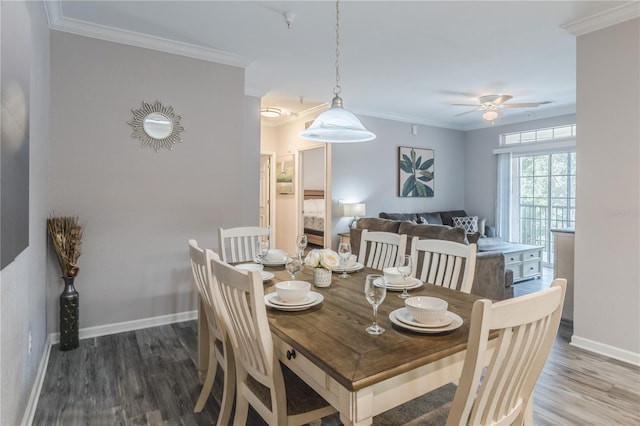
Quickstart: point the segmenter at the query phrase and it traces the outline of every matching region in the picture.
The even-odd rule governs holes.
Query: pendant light
[[[340,74],[339,73],[339,21],[340,17],[339,4],[339,0],[336,0],[336,59],[335,63],[336,75],[336,83],[331,108],[318,116],[309,128],[298,134],[300,137],[308,140],[331,143],[342,143],[363,142],[373,140],[376,136],[365,128],[354,114],[343,108],[343,103],[340,96],[341,90],[339,83]]]

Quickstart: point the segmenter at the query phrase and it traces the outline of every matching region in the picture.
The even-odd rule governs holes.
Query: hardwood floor
[[[219,369],[211,396],[202,413],[195,415],[192,411],[201,389],[196,370],[196,338],[197,328],[194,320],[164,326],[82,340],[78,349],[68,352],[60,352],[57,345],[53,346],[34,420],[35,425],[215,425],[220,405],[222,377]],[[571,324],[563,323],[548,361],[536,387],[534,415],[536,425],[640,425],[640,368],[617,361],[570,346]],[[392,411],[375,418],[374,424],[405,425],[435,424],[440,422],[409,421]],[[426,410],[442,411],[443,407],[427,408],[428,395],[403,406],[403,414],[410,411],[420,414]],[[530,288],[544,286],[544,275],[540,282],[523,282],[516,285],[520,293]],[[451,397],[451,389],[435,390],[431,399]],[[264,425],[263,421],[251,410],[248,425]],[[335,417],[324,420],[323,425],[336,425],[340,422]],[[446,419],[446,410],[433,418]]]

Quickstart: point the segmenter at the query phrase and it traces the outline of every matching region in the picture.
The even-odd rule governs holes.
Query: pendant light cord
[[[335,25],[336,33],[336,59],[335,63],[336,77],[336,84],[334,90],[334,95],[339,96],[341,92],[341,87],[339,84],[340,77],[339,70],[340,42],[339,25],[340,15],[339,4],[339,0],[336,0],[336,27]]]

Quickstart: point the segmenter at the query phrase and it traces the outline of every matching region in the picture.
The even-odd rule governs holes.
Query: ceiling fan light
[[[262,117],[271,118],[276,118],[280,116],[282,112],[281,109],[277,108],[269,107],[264,107],[266,108],[261,108],[260,113]]]
[[[487,109],[482,115],[483,120],[490,122],[492,122],[501,116],[500,112],[496,109]]]
[[[298,134],[301,138],[313,141],[335,143],[344,143],[365,142],[375,139],[375,135],[364,127],[355,115],[342,107],[341,99],[336,96],[332,103],[332,108],[324,112],[317,117],[309,128]]]

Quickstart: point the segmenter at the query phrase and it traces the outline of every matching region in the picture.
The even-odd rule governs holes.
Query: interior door
[[[260,189],[259,212],[259,226],[264,227],[271,226],[271,216],[270,212],[271,198],[271,178],[270,180],[271,172],[271,155],[266,154],[262,154],[260,162]]]

